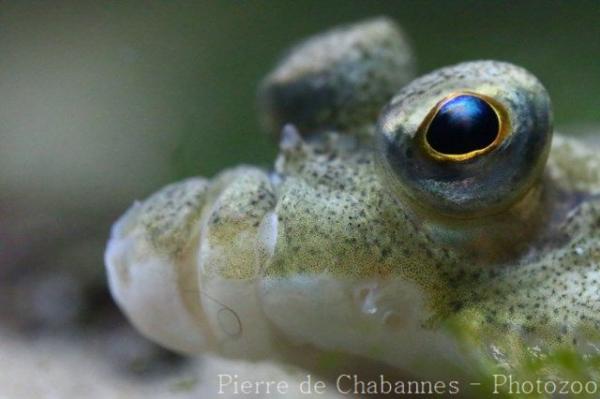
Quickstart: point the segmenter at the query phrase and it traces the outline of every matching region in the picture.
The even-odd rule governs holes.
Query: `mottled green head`
[[[524,69],[504,62],[478,60],[440,69],[412,81],[413,61],[400,28],[387,19],[377,19],[336,29],[295,46],[263,82],[259,94],[263,118],[271,131],[281,131],[280,152],[272,170],[243,166],[221,173],[213,179],[194,178],[171,185],[131,209],[116,223],[105,256],[113,295],[137,327],[160,343],[192,354],[210,349],[235,357],[280,359],[323,370],[322,360],[334,368],[353,358],[363,365],[374,363],[422,376],[478,373],[483,365],[505,365],[519,371],[531,363],[527,354],[534,348],[549,359],[565,347],[572,354],[588,353],[600,328],[599,264],[600,260],[600,156],[584,145],[557,135],[552,142],[552,114],[548,95],[538,80]],[[535,364],[546,371],[557,365],[554,360]]]

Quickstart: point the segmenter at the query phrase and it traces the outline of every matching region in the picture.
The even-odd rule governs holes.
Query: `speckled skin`
[[[378,18],[358,24],[342,26],[324,34],[307,40],[292,48],[279,64],[263,81],[259,90],[259,100],[263,125],[277,136],[284,124],[293,123],[303,134],[324,128],[357,130],[364,124],[372,124],[384,104],[405,84],[413,77],[415,68],[410,48],[400,28],[388,18]]]
[[[521,164],[502,156],[491,156],[484,170],[531,166],[511,181],[512,189],[526,187],[496,214],[455,219],[397,193],[401,182],[389,168],[382,167],[385,157],[376,138],[394,131],[414,132],[434,103],[458,87],[478,90],[508,104],[512,125],[521,134],[551,134],[549,105],[542,86],[525,70],[505,63],[476,62],[440,69],[414,82],[392,100],[380,118],[378,131],[375,119],[356,121],[356,130],[344,120],[335,131],[314,119],[303,132],[290,125],[283,129],[279,154],[272,171],[245,166],[225,171],[209,181],[198,177],[171,185],[131,209],[114,227],[106,258],[114,298],[143,333],[170,347],[195,354],[210,349],[232,357],[281,359],[320,369],[319,359],[327,354],[368,360],[423,377],[476,375],[491,364],[521,370],[531,349],[547,354],[564,347],[578,354],[593,353],[600,322],[600,157],[595,149],[556,134],[544,169],[551,138],[545,135],[531,154],[539,160]],[[519,96],[512,95],[526,85],[530,90]],[[394,129],[381,129],[382,123],[394,123]],[[319,36],[307,46],[319,47]],[[479,184],[488,190],[484,173]],[[383,93],[371,97],[379,105]],[[320,70],[328,63],[316,61]],[[357,24],[354,35],[365,27]]]

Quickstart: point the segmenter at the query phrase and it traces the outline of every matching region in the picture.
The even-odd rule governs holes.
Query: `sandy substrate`
[[[179,399],[196,398],[306,398],[312,395],[299,394],[299,383],[306,377],[306,373],[298,370],[284,369],[273,364],[236,362],[213,358],[204,358],[157,375],[142,377],[135,377],[114,366],[108,359],[102,347],[87,339],[44,338],[33,341],[25,340],[5,331],[0,331],[0,399],[102,399],[121,398],[125,399],[148,398],[175,398]],[[275,388],[268,393],[251,394],[234,393],[232,385],[223,389],[223,393],[219,393],[219,374],[237,375],[239,380],[248,379],[254,381],[287,381],[290,391],[285,395],[278,394]],[[332,392],[317,396],[323,398],[334,398],[342,396]]]

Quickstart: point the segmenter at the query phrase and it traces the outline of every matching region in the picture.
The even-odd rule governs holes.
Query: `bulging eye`
[[[397,193],[414,202],[417,206],[429,208],[447,216],[469,218],[498,213],[514,204],[528,192],[541,175],[548,155],[552,135],[550,102],[546,91],[536,78],[522,68],[506,63],[482,61],[460,64],[433,72],[414,81],[399,92],[381,114],[377,132],[382,164],[386,175]]]
[[[491,99],[473,93],[465,92],[453,94],[443,99],[432,109],[419,130],[421,143],[425,150],[430,156],[439,160],[448,160],[463,161],[487,153],[499,145],[506,136],[509,122],[502,106]]]

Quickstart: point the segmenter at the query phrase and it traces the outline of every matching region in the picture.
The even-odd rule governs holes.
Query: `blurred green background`
[[[304,37],[337,24],[385,14],[396,19],[412,39],[418,59],[419,73],[464,60],[492,58],[514,62],[531,70],[547,85],[555,104],[556,125],[592,125],[600,122],[600,1],[329,1],[83,2],[3,2],[0,11],[0,185],[15,198],[44,201],[45,205],[87,211],[108,206],[120,209],[172,179],[194,174],[211,175],[224,167],[242,162],[270,166],[276,151],[274,143],[259,131],[254,104],[256,85],[286,47]]]

